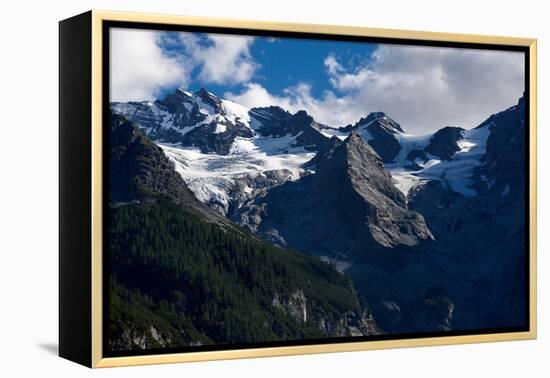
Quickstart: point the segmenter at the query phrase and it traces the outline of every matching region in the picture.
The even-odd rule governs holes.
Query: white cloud
[[[201,66],[198,78],[205,83],[226,84],[232,85],[245,82],[251,79],[253,75],[259,66],[252,58],[250,54],[250,47],[253,42],[253,37],[209,34],[206,37],[208,44],[205,46],[197,36],[189,33],[181,33],[181,40],[188,52],[194,60],[196,64]]]
[[[244,90],[239,93],[228,92],[224,94],[225,98],[232,100],[248,107],[252,107],[279,106],[286,110],[293,112],[300,110],[305,110],[310,114],[318,121],[330,125],[343,126],[342,119],[358,120],[363,115],[362,111],[350,105],[354,99],[349,96],[337,96],[331,91],[324,91],[322,98],[317,98],[311,94],[311,84],[301,82],[294,86],[285,89],[282,96],[273,95],[265,88],[261,84],[255,83],[246,83]]]
[[[339,75],[340,73],[344,71],[344,69],[342,65],[338,62],[334,55],[329,55],[324,59],[324,64],[327,68],[329,74],[333,76]]]
[[[190,75],[194,68],[198,68],[198,80],[206,84],[210,83],[232,85],[249,81],[259,66],[250,55],[250,46],[253,42],[253,37],[209,34],[201,35],[190,33],[163,33],[155,31],[116,28],[111,30],[110,41],[110,95],[111,101],[139,101],[156,99],[162,89],[172,86],[186,87],[190,81]],[[173,49],[163,49],[163,42],[168,43]]]
[[[482,50],[409,46],[381,45],[373,54],[371,64],[351,70],[344,69],[337,61],[325,60],[330,83],[336,91],[347,94],[350,100],[349,107],[363,109],[363,113],[374,111],[384,111],[403,124],[405,128],[414,133],[429,132],[447,125],[458,126],[468,128],[475,127],[490,115],[514,104],[524,91],[524,62],[522,53]]]
[[[353,67],[344,66],[334,55],[328,55],[324,62],[331,88],[314,97],[309,83],[299,82],[276,96],[261,85],[251,81],[259,67],[250,54],[253,37],[209,34],[179,33],[162,34],[153,31],[114,29],[111,36],[111,101],[150,100],[157,97],[160,90],[170,86],[185,86],[189,84],[191,71],[196,70],[198,80],[206,84],[211,83],[225,85],[245,84],[240,93],[226,93],[227,97],[251,107],[258,106],[278,105],[290,111],[306,110],[320,122],[339,127],[353,122],[373,111],[383,111],[402,124],[405,130],[412,133],[425,133],[449,125],[467,128],[475,127],[491,114],[513,105],[524,90],[524,62],[522,53],[482,50],[392,45],[380,45],[371,55],[368,63]],[[163,50],[168,44],[171,48]]]
[[[178,85],[182,86],[187,84],[187,75],[189,71],[186,63],[181,57],[167,56],[159,45],[160,33],[152,31],[132,29],[118,29],[111,29],[110,40],[110,101],[123,101],[154,100],[162,87]]]
[[[333,55],[328,55],[324,62],[333,90],[325,91],[319,98],[313,95],[309,84],[302,83],[286,89],[283,96],[274,96],[258,83],[247,84],[242,92],[237,94],[227,93],[229,97],[250,107],[257,106],[278,105],[293,112],[303,108],[320,122],[339,127],[353,122],[373,111],[383,111],[402,124],[406,131],[415,134],[431,132],[448,125],[470,128],[475,127],[490,115],[515,104],[524,89],[524,63],[522,53],[445,48],[381,45],[372,53],[370,64],[350,70],[345,68]]]
[[[287,110],[292,110],[295,108],[290,98],[283,96],[276,96],[270,93],[261,85],[257,83],[245,83],[245,88],[242,92],[238,94],[230,92],[226,92],[224,95],[225,98],[232,100],[238,103],[251,108],[256,107],[279,106]]]

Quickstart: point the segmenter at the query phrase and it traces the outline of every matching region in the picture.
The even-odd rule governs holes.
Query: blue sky
[[[323,92],[332,88],[328,80],[328,76],[324,61],[328,55],[333,55],[346,66],[353,67],[366,64],[369,60],[372,53],[378,46],[371,44],[361,43],[303,39],[285,39],[265,37],[256,37],[250,48],[250,54],[258,65],[254,75],[251,79],[260,84],[270,92],[276,95],[283,95],[286,88],[291,87],[300,82],[305,82],[311,84],[312,94],[316,96],[321,96]],[[204,87],[214,93],[221,94],[244,90],[243,83],[222,84],[205,82],[198,77],[199,67],[195,67],[187,88],[194,91]],[[180,48],[179,53],[185,54],[185,49],[181,46],[176,47],[172,46],[172,50]],[[201,39],[204,43],[206,39],[203,35]]]
[[[195,90],[204,87],[219,96],[249,107],[277,105],[291,112],[305,110],[319,122],[335,127],[341,127],[354,122],[374,111],[383,111],[402,125],[406,132],[417,134],[432,132],[444,126],[459,126],[467,129],[475,127],[492,114],[516,104],[524,89],[524,64],[523,53],[518,52],[333,41],[243,36],[115,28],[110,31],[110,101],[149,101],[161,98],[176,88]]]

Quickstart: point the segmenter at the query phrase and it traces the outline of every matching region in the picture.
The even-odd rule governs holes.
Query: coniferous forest
[[[216,225],[203,223],[197,216],[186,213],[166,199],[156,204],[131,204],[115,207],[111,210],[110,247],[111,266],[110,299],[110,334],[113,340],[131,340],[134,348],[220,343],[238,343],[322,337],[323,333],[313,321],[308,321],[281,306],[273,306],[274,300],[288,298],[291,302],[293,293],[302,292],[319,317],[326,318],[328,322],[336,322],[345,311],[359,310],[359,303],[349,278],[337,272],[332,266],[310,257],[275,247],[248,235],[228,232]],[[112,345],[113,349],[128,346],[116,341]],[[125,335],[130,329],[136,336]]]

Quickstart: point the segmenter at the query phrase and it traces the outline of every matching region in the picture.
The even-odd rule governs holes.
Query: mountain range
[[[153,349],[229,343],[244,343],[313,338],[374,335],[380,333],[367,304],[359,299],[350,279],[331,265],[289,249],[281,249],[259,239],[197,200],[161,149],[131,122],[119,115],[110,113],[109,246],[109,303],[108,344],[111,352],[139,349]]]
[[[330,319],[350,319],[337,324],[355,325],[339,334],[404,333],[422,331],[460,330],[521,326],[525,320],[524,274],[525,270],[525,106],[523,97],[513,106],[490,117],[478,126],[470,129],[446,126],[428,135],[413,135],[384,112],[370,113],[356,123],[337,128],[319,123],[303,110],[293,114],[277,106],[250,109],[231,101],[220,98],[204,89],[194,92],[178,89],[163,99],[152,102],[111,103],[111,134],[124,136],[122,146],[111,146],[112,162],[117,162],[111,193],[114,208],[159,196],[169,197],[179,210],[229,232],[290,254],[292,250],[311,256],[308,264],[324,261],[350,280],[355,297],[348,313],[343,308],[328,317],[326,308],[312,312],[326,314],[316,318],[317,330]],[[295,290],[276,296],[273,291],[268,313],[278,303],[312,303],[311,299],[301,301],[303,288],[294,286]],[[218,342],[227,336],[213,335],[195,329],[198,339]],[[276,333],[284,339],[305,330]],[[318,303],[323,292],[312,293]],[[128,147],[136,137],[140,146]]]

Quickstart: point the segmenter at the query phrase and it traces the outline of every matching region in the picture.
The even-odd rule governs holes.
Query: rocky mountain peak
[[[522,97],[519,98],[518,103],[517,105],[520,106],[524,106],[525,104],[525,91],[522,96]]]
[[[429,144],[425,149],[425,151],[444,160],[450,160],[455,153],[461,149],[457,142],[463,138],[464,128],[447,126],[433,134]]]
[[[174,113],[185,113],[189,111],[189,109],[196,105],[191,92],[184,91],[183,89],[178,89],[173,92],[166,95],[163,99],[156,101],[156,104],[162,107],[166,107],[169,112]]]
[[[250,110],[250,114],[260,121],[265,120],[279,119],[288,117],[292,114],[278,106],[269,106],[267,107],[255,107]]]
[[[357,122],[355,126],[358,127],[364,126],[366,127],[371,126],[375,126],[382,127],[392,132],[399,132],[403,133],[404,132],[400,124],[395,121],[383,112],[371,112],[366,118],[362,118]]]
[[[294,146],[301,146],[310,151],[320,151],[329,138],[324,135],[319,131],[320,125],[305,111],[301,110],[293,114],[290,113],[277,106],[270,107],[254,108],[250,110],[250,115],[261,124],[256,130],[262,137],[280,137],[291,136],[296,138],[296,142]]]
[[[293,115],[297,122],[309,123],[313,122],[313,117],[310,116],[307,112],[303,110],[299,110]]]
[[[361,118],[355,125],[351,127],[351,131],[356,131],[360,133],[363,139],[372,147],[385,163],[389,163],[393,161],[400,151],[401,147],[396,135],[403,132],[401,126],[396,122],[390,118],[385,113],[379,112],[371,113],[365,118]]]
[[[341,148],[345,152],[344,156],[348,174],[351,181],[358,192],[365,193],[373,189],[383,194],[398,205],[406,207],[406,200],[403,194],[394,186],[392,176],[384,167],[383,161],[373,148],[363,140],[359,132],[353,131],[337,149]]]
[[[223,108],[221,99],[215,95],[204,88],[201,88],[200,90],[194,93],[202,102],[208,106],[212,107],[213,111],[213,112],[221,114],[225,113]]]
[[[355,255],[361,259],[370,251],[401,246],[412,246],[427,240],[431,240],[432,236],[421,215],[408,209],[404,195],[395,187],[391,174],[384,167],[381,159],[372,147],[365,143],[359,132],[355,131],[342,142],[333,137],[327,143],[327,148],[310,161],[315,168],[315,174],[307,176],[295,182],[286,184],[276,188],[264,200],[267,207],[265,217],[259,227],[260,231],[275,233],[283,239],[302,248],[319,247],[313,252],[330,254],[338,251]],[[320,246],[317,240],[329,229],[333,239]],[[325,230],[325,225],[317,225],[318,219],[330,219],[330,227]],[[356,238],[339,240],[337,235],[348,235],[356,233]],[[300,219],[300,224],[287,221],[288,217]],[[369,251],[365,250],[364,245],[369,245]]]
[[[348,137],[345,139],[344,140],[345,143],[350,145],[359,144],[364,144],[364,142],[359,131],[357,129],[353,129]]]

